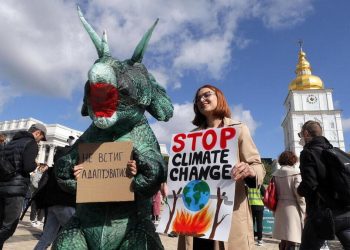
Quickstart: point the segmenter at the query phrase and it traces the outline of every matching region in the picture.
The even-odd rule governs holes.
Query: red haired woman
[[[218,249],[222,250],[243,249],[253,249],[254,243],[252,216],[247,197],[247,186],[252,187],[256,187],[262,184],[265,174],[265,170],[261,162],[259,153],[251,137],[248,127],[242,122],[231,120],[231,112],[224,95],[221,90],[211,85],[205,85],[197,89],[193,103],[195,115],[194,119],[192,123],[197,126],[196,130],[201,130],[211,128],[215,128],[231,126],[240,130],[240,134],[238,140],[238,156],[239,162],[233,168],[232,172],[232,177],[236,182],[235,197],[232,220],[231,228],[228,242],[212,241],[199,238],[180,236],[178,243],[178,250],[205,249]]]

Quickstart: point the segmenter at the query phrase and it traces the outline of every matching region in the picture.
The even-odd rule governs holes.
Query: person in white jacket
[[[278,162],[281,166],[281,168],[276,170],[272,175],[275,177],[276,188],[277,192],[277,205],[275,213],[274,212],[275,220],[273,234],[273,238],[281,240],[279,247],[279,249],[294,249],[298,247],[301,242],[301,238],[303,227],[306,206],[304,198],[299,196],[297,192],[297,188],[301,181],[300,171],[295,166],[298,159],[294,153],[290,151],[283,151],[279,157]]]

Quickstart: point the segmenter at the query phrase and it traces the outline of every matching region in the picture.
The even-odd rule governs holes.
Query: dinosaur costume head
[[[136,123],[139,119],[146,109],[156,120],[166,121],[172,117],[173,110],[170,100],[166,94],[164,89],[157,84],[153,76],[147,70],[141,62],[152,33],[158,21],[158,19],[143,37],[137,46],[131,59],[120,61],[111,57],[107,39],[106,31],[101,39],[98,35],[86,20],[78,6],[78,11],[80,19],[94,44],[96,48],[99,58],[90,69],[88,75],[88,80],[85,86],[84,103],[81,111],[83,116],[89,115],[97,127],[103,129],[109,128],[118,123],[125,126],[126,121],[129,127]]]

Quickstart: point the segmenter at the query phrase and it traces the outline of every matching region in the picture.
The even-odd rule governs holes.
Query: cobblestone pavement
[[[40,237],[42,231],[42,227],[36,228],[31,226],[29,219],[29,213],[27,213],[23,221],[20,222],[15,233],[5,244],[3,250],[28,250],[33,249],[37,242]],[[265,235],[264,239],[263,237],[264,245],[262,246],[256,246],[256,250],[277,250],[279,241],[272,239]],[[168,237],[168,236],[161,235],[161,239],[166,250],[176,250],[177,246],[177,238]],[[330,249],[338,250],[342,249],[342,248],[337,241],[330,241],[329,244]]]

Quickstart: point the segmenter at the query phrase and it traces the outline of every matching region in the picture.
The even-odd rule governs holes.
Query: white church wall
[[[321,95],[319,96],[320,110],[328,110],[329,106],[328,99],[327,100],[327,95]]]
[[[47,129],[47,136],[46,134],[47,141],[39,143],[39,152],[36,161],[39,163],[44,163],[48,165],[48,166],[52,166],[53,162],[53,157],[57,147],[60,146],[64,146],[68,145],[67,140],[69,136],[79,137],[82,133],[81,131],[75,130],[65,126],[58,124],[46,124],[36,119],[32,118],[23,119],[4,121],[0,122],[0,133],[7,135],[7,141],[11,140],[15,133],[20,131],[24,131],[28,130],[31,125],[35,123],[41,123],[45,125]]]
[[[334,108],[332,96],[332,90],[329,90],[327,93],[327,101],[328,107],[327,105],[328,110],[334,110]]]
[[[297,96],[294,92],[293,94],[293,98],[294,108],[293,110],[297,111],[301,111],[303,109],[302,102],[302,96],[298,95]]]

